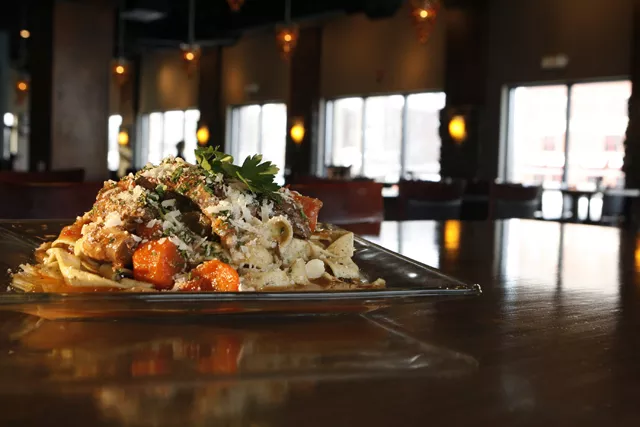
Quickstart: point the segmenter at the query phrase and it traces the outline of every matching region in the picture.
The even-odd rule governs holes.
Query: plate
[[[0,310],[20,311],[49,319],[107,317],[128,317],[132,315],[190,315],[268,313],[293,314],[318,313],[367,312],[393,304],[415,302],[427,297],[478,296],[481,292],[480,286],[467,284],[438,270],[410,259],[356,236],[354,260],[366,276],[373,278],[383,277],[387,283],[387,289],[363,291],[260,292],[226,293],[123,293],[67,294],[6,292],[10,277],[8,271],[16,269],[22,263],[33,262],[33,250],[42,242],[54,239],[68,221],[36,221],[0,221],[0,265],[1,273]]]

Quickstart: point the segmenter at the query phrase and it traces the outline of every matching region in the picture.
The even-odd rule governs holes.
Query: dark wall
[[[499,174],[501,99],[504,87],[529,83],[592,79],[627,78],[629,74],[632,33],[632,0],[491,0],[489,19],[489,52],[487,90],[486,120],[480,155],[479,175],[489,179]],[[570,58],[566,69],[555,71],[542,70],[540,64],[543,55],[565,54]]]

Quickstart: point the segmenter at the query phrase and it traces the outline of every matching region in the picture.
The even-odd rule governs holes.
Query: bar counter
[[[637,397],[640,383],[640,253],[634,233],[609,227],[522,220],[468,222],[450,221],[384,222],[379,235],[368,237],[375,242],[469,282],[481,284],[484,293],[477,297],[433,298],[417,304],[397,304],[371,313],[324,316],[217,316],[183,319],[132,319],[112,321],[47,321],[31,315],[0,311],[0,426],[58,425],[73,426],[322,426],[527,425],[636,426],[640,411]]]

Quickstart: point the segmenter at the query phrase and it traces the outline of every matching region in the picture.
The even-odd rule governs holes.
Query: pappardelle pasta
[[[21,266],[12,276],[11,288],[16,291],[33,292],[87,292],[110,291],[146,292],[169,291],[210,291],[215,292],[341,290],[384,288],[384,280],[365,281],[354,261],[354,235],[349,232],[318,226],[317,221],[322,202],[278,186],[274,181],[277,168],[259,155],[248,157],[241,166],[234,165],[232,157],[209,147],[196,151],[197,165],[190,164],[179,158],[169,157],[156,166],[150,164],[134,175],[130,174],[119,181],[107,181],[98,194],[93,208],[64,228],[56,240],[42,244],[35,252],[36,263]]]

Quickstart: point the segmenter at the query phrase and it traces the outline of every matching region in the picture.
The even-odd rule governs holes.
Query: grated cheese
[[[116,227],[122,225],[122,221],[118,212],[114,211],[111,211],[107,216],[104,223],[104,226],[108,228],[112,227]]]
[[[177,246],[179,250],[183,250],[189,252],[193,252],[193,249],[188,245],[181,239],[178,237],[174,235],[168,237],[169,241],[176,245]]]
[[[160,220],[156,219],[151,219],[146,225],[147,228],[152,228],[157,224],[161,222]]]

